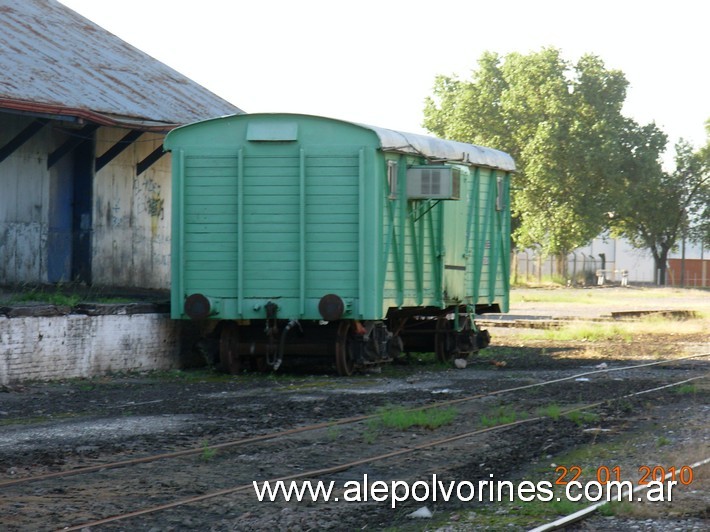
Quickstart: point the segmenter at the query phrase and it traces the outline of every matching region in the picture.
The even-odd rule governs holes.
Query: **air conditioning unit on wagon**
[[[427,165],[425,166],[414,166],[407,168],[407,197],[410,199],[425,199],[456,200],[460,200],[460,173],[459,169],[451,166],[442,166]]]

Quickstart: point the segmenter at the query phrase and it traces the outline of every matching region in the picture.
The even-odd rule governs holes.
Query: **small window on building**
[[[389,190],[389,194],[388,199],[397,199],[397,180],[398,166],[396,161],[391,160],[387,162],[387,177]]]

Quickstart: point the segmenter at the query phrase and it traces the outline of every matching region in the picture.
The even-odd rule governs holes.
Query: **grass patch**
[[[670,320],[666,317],[662,318],[651,316],[638,321],[628,322],[573,322],[556,329],[536,329],[520,332],[518,336],[521,340],[541,340],[563,342],[578,341],[594,343],[598,342],[617,341],[630,342],[637,336],[660,335],[689,335],[707,332],[709,327],[706,320],[694,319]]]
[[[548,406],[539,408],[536,411],[536,415],[540,417],[549,417],[554,420],[560,419],[561,411],[561,406],[554,404]]]
[[[80,303],[117,304],[128,304],[140,302],[165,302],[169,296],[168,291],[160,290],[146,290],[136,289],[135,294],[119,289],[114,290],[107,287],[86,287],[79,283],[67,282],[61,282],[56,284],[25,284],[10,286],[0,292],[0,303],[8,305],[16,305],[26,303],[40,303],[73,307]]]
[[[585,424],[597,422],[599,419],[599,415],[592,412],[585,411],[581,411],[577,410],[564,415],[566,418],[572,421],[579,426],[583,426]]]
[[[443,371],[450,370],[453,366],[451,362],[443,362],[439,360],[434,353],[422,352],[412,352],[404,355],[398,361],[380,366],[381,373],[375,375],[376,378],[389,378],[398,379],[407,377],[420,371],[438,370]],[[355,378],[360,378],[367,377],[367,375],[359,375]]]
[[[376,440],[380,432],[376,422],[373,422],[373,420],[369,420],[367,424],[365,431],[363,433],[363,442],[371,446]]]
[[[543,340],[563,342],[570,341],[600,342],[618,340],[631,341],[633,337],[626,324],[602,323],[571,323],[558,329],[532,330],[522,333],[518,336],[524,340]]]
[[[335,386],[332,380],[324,379],[322,380],[308,380],[304,382],[292,382],[282,387],[277,388],[277,391],[282,392],[304,391],[328,388],[334,388]],[[266,376],[267,379],[278,381],[279,378],[284,375],[288,376],[288,374],[277,374],[273,372]],[[270,379],[270,375],[276,375],[275,379]],[[372,383],[367,383],[362,385],[363,387]],[[291,379],[295,378],[292,374]]]
[[[700,289],[662,288],[653,287],[645,288],[636,287],[627,289],[618,288],[590,289],[570,289],[566,288],[548,289],[512,289],[510,295],[511,310],[524,313],[529,307],[554,309],[558,312],[570,311],[571,315],[581,309],[598,308],[600,314],[616,310],[663,311],[692,310],[695,316],[685,321],[704,321],[707,330],[710,313],[710,304],[709,291]],[[676,333],[675,327],[669,328],[667,316],[661,317],[657,327],[662,332]]]
[[[601,300],[591,291],[561,290],[529,290],[517,292],[513,290],[510,297],[511,305],[517,303],[559,303],[576,304],[593,305],[600,304]]]
[[[200,455],[200,459],[205,462],[207,462],[211,460],[215,457],[217,453],[216,449],[210,447],[208,441],[202,441],[202,452]]]
[[[58,291],[54,293],[49,293],[38,290],[31,290],[31,291],[14,296],[9,302],[11,304],[16,303],[39,302],[50,304],[57,306],[65,306],[74,307],[81,301],[81,297],[75,294],[68,295]]]
[[[328,440],[332,441],[336,441],[337,440],[341,437],[342,431],[342,427],[338,426],[330,426],[327,430],[327,436]]]
[[[614,288],[607,288],[599,289],[595,288],[575,289],[556,287],[549,288],[514,288],[511,292],[511,303],[550,303],[554,304],[579,303],[603,307],[618,306],[625,306],[635,302],[646,303],[650,300],[654,303],[659,302],[659,308],[667,308],[661,303],[667,299],[686,299],[705,300],[707,296],[707,290],[674,288],[669,287],[661,288],[657,287],[626,289]],[[614,295],[613,299],[609,300],[612,293]]]
[[[410,410],[399,406],[388,406],[380,408],[376,411],[376,416],[367,421],[362,436],[363,442],[369,445],[373,444],[384,429],[406,430],[413,427],[419,427],[432,430],[452,423],[459,412],[454,407]]]
[[[542,501],[535,499],[527,502],[523,505],[518,506],[516,509],[521,515],[526,515],[532,517],[553,517],[559,515],[568,515],[584,507],[583,503],[570,501],[563,496],[558,495],[549,501]],[[558,496],[561,500],[557,500]]]
[[[656,442],[657,447],[661,447],[669,445],[672,441],[670,439],[664,436],[659,436]]]
[[[70,412],[65,413],[49,414],[40,416],[0,419],[0,426],[23,425],[32,425],[45,423],[58,420],[66,420],[79,418],[81,414]]]
[[[162,381],[193,382],[227,382],[233,380],[235,376],[206,368],[208,369],[172,370],[146,372],[143,376],[157,380]]]
[[[696,384],[685,384],[673,389],[673,392],[680,395],[696,394],[698,390]]]
[[[512,423],[519,420],[524,419],[527,417],[524,413],[519,413],[506,407],[500,406],[491,413],[483,414],[480,419],[480,424],[485,428]]]
[[[98,298],[92,298],[92,301],[103,304],[127,304],[134,303],[137,301],[134,299],[123,297],[100,297]]]
[[[401,430],[405,430],[412,427],[420,427],[432,430],[452,423],[458,412],[454,407],[411,410],[397,406],[395,407],[386,407],[378,411],[378,416],[372,420],[377,422],[381,427]]]
[[[570,514],[584,507],[584,503],[568,501],[562,493],[556,493],[552,500],[548,501],[533,500],[524,502],[517,500],[512,502],[508,500],[507,490],[503,490],[501,501],[493,504],[476,505],[475,511],[463,516],[460,520],[460,524],[467,530],[528,530],[533,526],[560,516]]]
[[[707,320],[701,317],[702,313],[695,312],[695,317],[675,317],[661,314],[644,316],[637,322],[632,322],[627,324],[628,329],[635,334],[671,334],[675,335],[694,334],[707,332],[710,325]]]

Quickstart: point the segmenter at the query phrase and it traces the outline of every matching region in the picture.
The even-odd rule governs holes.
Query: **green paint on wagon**
[[[213,319],[264,319],[267,302],[278,304],[278,318],[321,320],[318,304],[325,294],[338,294],[345,304],[344,319],[383,320],[391,308],[469,306],[499,306],[502,311],[508,311],[510,238],[509,189],[514,162],[507,154],[487,148],[320,117],[288,114],[248,114],[217,118],[174,129],[165,139],[165,148],[173,152],[172,318],[187,318],[184,307],[187,296],[200,293],[210,301]]]

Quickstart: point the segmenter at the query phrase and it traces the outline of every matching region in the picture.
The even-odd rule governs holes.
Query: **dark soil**
[[[36,383],[5,388],[0,395],[0,481],[183,449],[198,449],[230,440],[346,417],[372,413],[387,405],[424,405],[594,371],[601,360],[587,357],[578,346],[549,346],[541,347],[498,347],[472,361],[464,371],[413,358],[408,365],[387,367],[382,373],[340,378],[329,373],[227,376],[207,369],[156,375],[129,375],[55,383]],[[362,422],[211,453],[207,450],[178,460],[163,460],[140,466],[0,488],[3,508],[0,524],[5,530],[51,530],[231,487],[362,458],[481,428],[482,418],[514,412],[518,418],[535,418],[540,408],[554,404],[564,409],[584,403],[606,400],[697,374],[702,362],[588,375],[587,380],[574,380],[458,404],[454,423],[432,430],[420,428],[392,429]],[[564,417],[545,419],[460,440],[393,459],[370,463],[316,479],[342,482],[361,479],[429,479],[433,473],[448,480],[523,479],[558,454],[589,445],[599,445],[631,430],[642,430],[648,423],[648,401],[627,399],[604,404],[595,410],[594,420],[583,424]],[[409,501],[392,508],[386,503],[258,503],[252,490],[101,526],[93,529],[150,530],[273,530],[419,528],[425,525],[406,516],[426,504],[443,526],[457,527],[462,512],[481,512],[481,503]],[[677,412],[696,408],[708,395],[659,392],[653,398],[675,406]],[[632,364],[625,357],[603,359],[610,368]],[[584,430],[603,425],[604,433]],[[505,359],[504,368],[491,363]]]
[[[642,464],[672,466],[710,457],[710,388],[704,379],[682,389],[663,390],[634,398],[625,395],[707,373],[710,362],[705,358],[630,370],[599,372],[601,367],[617,368],[708,351],[708,327],[682,334],[670,323],[661,334],[601,342],[521,340],[518,328],[493,327],[494,344],[461,371],[435,363],[432,356],[411,356],[406,364],[348,378],[336,377],[330,363],[321,368],[290,368],[278,374],[227,375],[208,369],[141,375],[114,375],[96,379],[0,386],[0,529],[14,531],[55,530],[238,486],[250,489],[98,526],[90,530],[168,531],[299,530],[525,530],[571,511],[563,506],[431,500],[400,502],[394,509],[388,502],[258,502],[251,482],[327,467],[419,445],[515,419],[529,421],[379,461],[365,462],[336,473],[325,473],[311,480],[335,481],[339,487],[349,480],[430,480],[435,473],[442,481],[519,480],[555,480],[556,466],[578,465],[591,472],[604,465],[635,473]],[[655,506],[596,517],[577,526],[580,530],[706,530],[709,511],[707,469],[698,469],[695,480],[671,506]],[[378,411],[396,406],[425,406],[560,378],[569,379],[547,386],[489,396],[455,404],[454,422],[432,429],[416,426],[401,430],[384,426],[379,418],[213,451],[211,446],[230,441]],[[181,450],[195,450],[190,455],[131,466],[14,485],[6,484],[16,479]],[[624,309],[617,299],[631,293],[640,309],[695,308],[705,299],[687,300],[688,293],[663,293],[662,303],[639,292],[611,290],[600,292],[620,310]],[[520,304],[520,315],[566,317],[567,305],[552,304],[532,290]],[[560,415],[567,409],[598,402],[585,418]],[[584,301],[575,307],[580,317],[598,318],[598,311]],[[106,301],[123,294],[97,294],[81,293],[82,301]],[[130,294],[152,304],[162,304],[165,294]],[[415,520],[408,515],[425,505],[434,517]],[[12,301],[13,292],[0,290],[1,304]],[[36,288],[41,301],[46,290]]]

